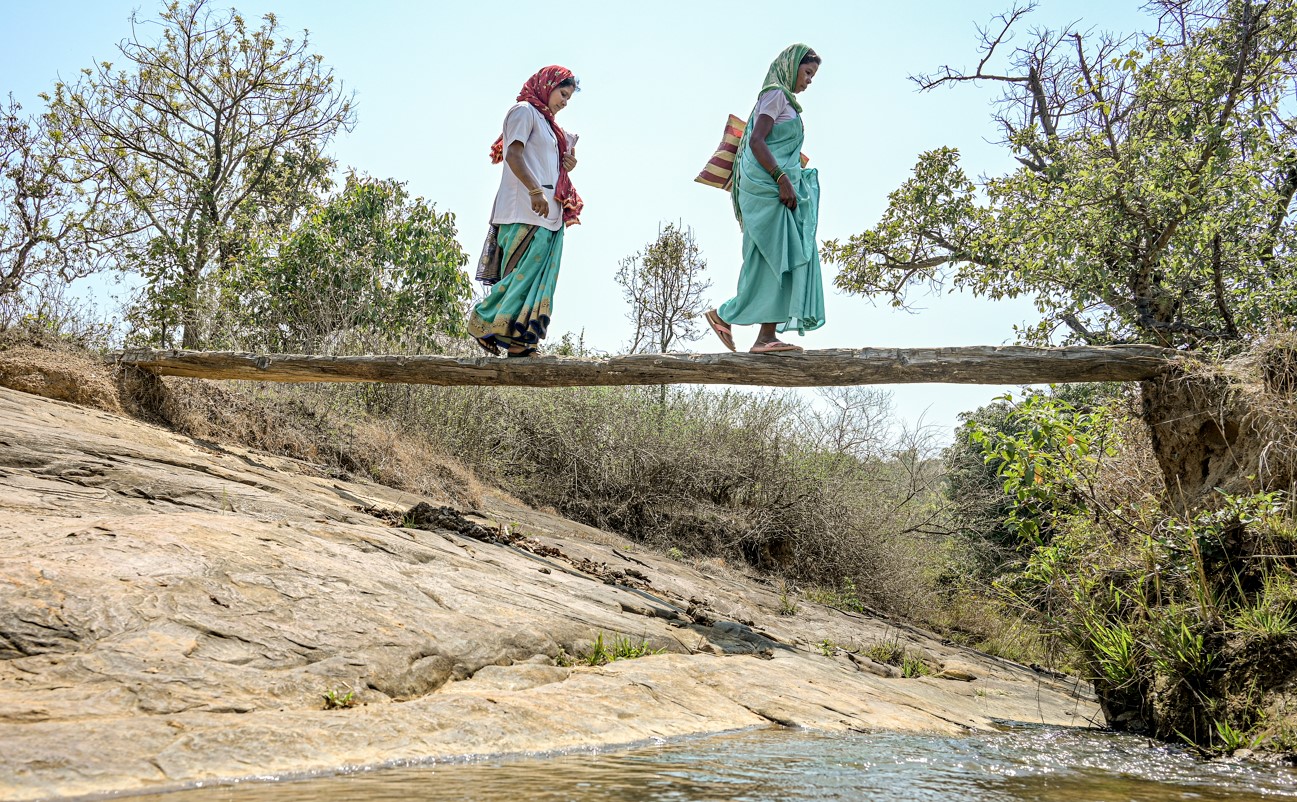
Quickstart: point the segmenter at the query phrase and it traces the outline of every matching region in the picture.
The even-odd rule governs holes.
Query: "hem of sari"
[[[546,338],[551,316],[543,313],[525,321],[508,320],[500,322],[488,322],[475,313],[470,318],[468,329],[470,336],[488,342],[494,342],[500,345],[534,346]]]

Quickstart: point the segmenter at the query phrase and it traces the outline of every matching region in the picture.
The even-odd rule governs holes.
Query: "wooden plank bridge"
[[[916,383],[1027,384],[1148,380],[1165,373],[1183,353],[1150,345],[1044,347],[1012,346],[832,349],[762,355],[743,353],[691,353],[639,354],[602,358],[549,356],[517,359],[406,355],[334,356],[131,349],[116,353],[117,362],[162,375],[215,379],[281,382],[357,382],[548,387],[573,386],[696,384],[752,385],[794,387]]]

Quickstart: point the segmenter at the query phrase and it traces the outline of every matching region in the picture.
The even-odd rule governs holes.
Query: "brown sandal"
[[[732,334],[732,329],[724,320],[720,318],[716,310],[707,310],[704,316],[710,326],[725,347],[732,352],[736,350]]]
[[[798,352],[803,351],[803,347],[793,344],[787,343],[777,340],[773,340],[765,343],[758,343],[753,345],[749,352],[755,354],[764,354],[784,352]]]

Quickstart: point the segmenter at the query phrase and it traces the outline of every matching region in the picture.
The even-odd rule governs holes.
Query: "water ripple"
[[[168,802],[284,802],[309,799],[325,802],[394,802],[398,800],[473,800],[483,802],[703,802],[707,800],[739,800],[743,802],[814,802],[887,800],[997,802],[1165,802],[1173,799],[1200,802],[1240,802],[1297,797],[1297,771],[1232,761],[1201,762],[1186,752],[1133,737],[1073,729],[1016,726],[1000,733],[961,738],[893,734],[831,735],[804,732],[763,730],[703,739],[691,739],[615,753],[578,753],[540,759],[500,759],[364,772],[296,782],[250,783],[149,796]]]

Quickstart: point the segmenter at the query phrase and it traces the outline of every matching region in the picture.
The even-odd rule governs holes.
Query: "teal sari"
[[[733,193],[735,211],[743,231],[743,261],[736,296],[719,307],[718,315],[731,325],[777,323],[777,332],[796,331],[800,334],[823,327],[825,315],[821,269],[817,245],[818,208],[820,192],[817,169],[804,169],[799,159],[805,135],[801,115],[775,125],[766,141],[777,163],[791,181],[797,198],[796,210],[790,210],[779,202],[778,185],[757,161],[745,139],[735,166]],[[756,120],[749,120],[748,132]]]
[[[468,324],[469,333],[486,347],[492,346],[532,353],[546,336],[552,313],[553,299],[560,265],[565,226],[553,232],[543,227],[517,223],[500,225],[497,240],[507,275],[493,286],[492,292],[471,311]]]

